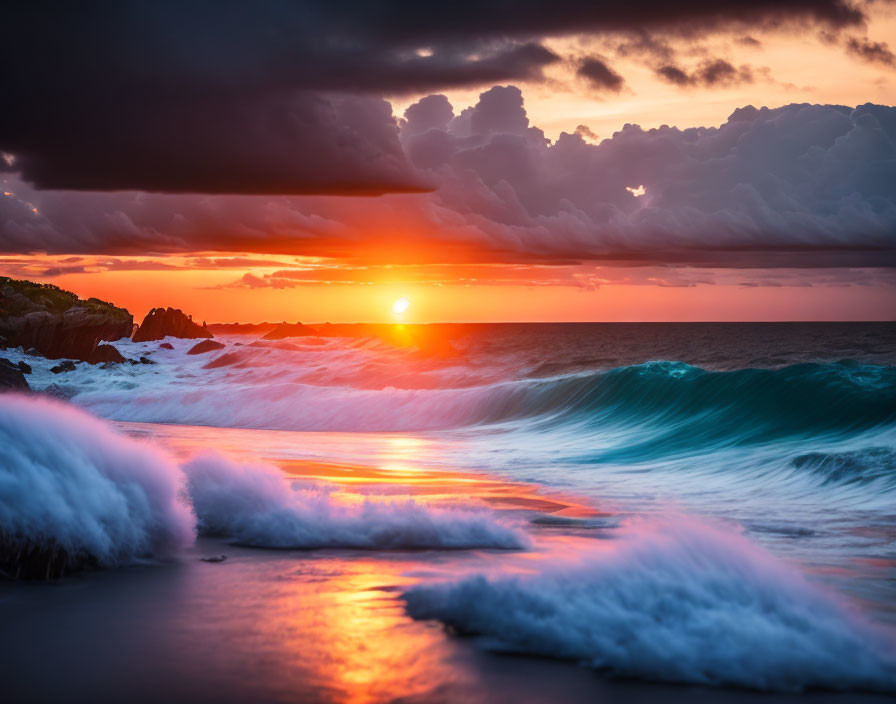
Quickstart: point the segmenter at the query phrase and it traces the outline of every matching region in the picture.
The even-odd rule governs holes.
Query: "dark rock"
[[[32,355],[40,355],[50,359],[62,358],[88,360],[102,341],[112,341],[128,336],[134,319],[126,310],[95,298],[84,300],[72,293],[51,285],[0,277],[0,342],[11,347],[21,347]]]
[[[38,350],[34,348],[30,348],[25,351],[25,355],[26,354],[30,356],[42,356],[39,350]]]
[[[100,344],[94,351],[86,361],[91,364],[110,363],[122,363],[126,360],[114,346],[107,344]]]
[[[227,556],[223,554],[219,555],[199,558],[203,561],[210,563],[219,563],[227,560]]]
[[[146,365],[157,364],[153,360],[148,358],[149,357],[142,356],[140,357],[139,358],[139,362]]]
[[[142,323],[134,334],[132,339],[136,342],[159,340],[169,336],[179,338],[193,339],[200,338],[212,338],[213,334],[205,328],[193,322],[191,317],[186,315],[180,309],[168,308],[154,308],[147,314]]]
[[[169,343],[165,342],[165,343],[160,344],[159,349],[165,349],[172,350],[175,348]]]
[[[19,361],[17,365],[20,370],[21,370],[23,374],[32,374],[32,367],[24,361]]]
[[[51,368],[50,371],[55,374],[58,374],[64,372],[74,371],[77,368],[74,362],[70,360],[65,360],[58,365]]]
[[[73,572],[98,568],[99,564],[95,557],[80,553],[73,553],[54,541],[36,541],[16,534],[0,533],[0,576],[12,580],[46,580],[55,579]]]
[[[245,361],[245,351],[240,352],[230,352],[220,355],[207,363],[203,367],[203,369],[211,369],[238,364]]]
[[[132,365],[136,365],[140,364],[139,361],[132,359],[127,359],[127,362]]]
[[[192,355],[196,355],[205,353],[219,349],[223,349],[225,346],[224,344],[213,340],[206,340],[197,344],[188,351],[187,354]]]
[[[61,386],[55,383],[47,386],[40,391],[42,394],[57,398],[64,400],[68,400],[76,394],[76,391],[68,387]]]
[[[271,340],[276,340],[293,337],[312,336],[317,336],[316,330],[299,322],[292,324],[283,322],[271,331],[264,335],[262,339]]]
[[[31,390],[21,368],[7,359],[0,357],[0,391],[26,391]]]

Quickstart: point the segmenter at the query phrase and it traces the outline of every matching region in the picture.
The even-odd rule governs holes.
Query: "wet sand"
[[[269,436],[253,435],[259,442],[251,452],[245,434],[203,429],[130,427],[132,435],[153,435],[177,454],[188,454],[198,448],[221,447],[227,436],[247,454],[272,459],[295,480],[327,484],[348,502],[372,496],[390,500],[406,496],[437,503],[485,504],[529,525],[536,544],[530,551],[462,550],[445,551],[263,550],[235,546],[204,537],[175,562],[78,575],[53,583],[0,584],[0,621],[3,625],[0,664],[3,702],[348,702],[672,702],[684,698],[698,702],[867,702],[888,700],[871,695],[819,693],[795,696],[612,680],[572,662],[490,653],[478,647],[475,640],[450,634],[437,624],[413,621],[405,613],[400,590],[420,580],[476,572],[527,570],[540,561],[601,542],[607,535],[587,521],[612,518],[612,512],[579,497],[540,490],[535,485],[502,481],[487,475],[439,469],[372,453],[371,465],[284,456]],[[225,562],[207,563],[200,558],[226,553]]]

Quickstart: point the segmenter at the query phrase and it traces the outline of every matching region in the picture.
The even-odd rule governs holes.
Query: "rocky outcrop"
[[[122,363],[126,360],[114,346],[107,344],[99,344],[87,361],[92,364],[106,363],[110,362],[115,363]]]
[[[150,311],[134,334],[132,339],[137,342],[160,340],[168,336],[180,338],[194,339],[199,338],[212,338],[213,334],[205,327],[193,322],[192,317],[185,314],[179,309],[169,308],[155,308]]]
[[[76,365],[74,361],[68,360],[63,360],[60,364],[53,367],[49,370],[54,374],[58,374],[66,372],[75,371],[76,369]]]
[[[299,322],[292,324],[283,322],[268,333],[264,335],[262,339],[271,340],[278,340],[292,337],[317,336],[316,330]]]
[[[24,375],[22,368],[18,365],[14,364],[9,360],[5,358],[0,358],[0,392],[7,391],[29,391],[30,387]]]
[[[95,359],[94,355],[101,342],[112,341],[129,336],[134,320],[128,311],[95,298],[83,300],[74,294],[51,285],[0,277],[0,344],[6,347],[21,347],[26,350],[32,349],[43,356],[52,359],[68,358],[94,363],[108,361],[109,351],[100,352],[102,359]]]
[[[191,348],[187,353],[189,355],[196,355],[205,353],[224,348],[225,344],[212,340],[205,340],[200,342]]]

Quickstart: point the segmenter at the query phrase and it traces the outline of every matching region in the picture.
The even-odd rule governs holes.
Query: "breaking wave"
[[[378,549],[448,549],[481,548],[520,549],[529,546],[529,539],[523,531],[497,520],[490,512],[466,509],[433,507],[412,501],[388,502],[365,500],[359,504],[340,504],[332,494],[320,489],[294,487],[279,469],[266,464],[242,464],[218,454],[207,452],[184,465],[189,493],[197,518],[199,534],[223,536],[238,544],[271,548],[319,548],[326,547]]]
[[[106,423],[69,404],[38,397],[0,394],[0,576],[50,578],[80,569],[128,564],[142,558],[170,557],[194,541],[194,525],[200,533],[224,536],[245,545],[285,548],[524,548],[530,543],[525,532],[501,521],[489,511],[434,507],[412,501],[385,503],[372,501],[343,505],[324,490],[294,488],[279,469],[268,465],[243,465],[218,454],[204,454],[181,466],[157,449],[114,432]]]
[[[188,508],[177,499],[183,479],[179,467],[161,453],[144,444],[117,435],[101,421],[72,406],[47,399],[7,394],[0,395],[0,568],[12,576],[53,576],[86,566],[122,565],[143,557],[164,557],[193,540],[193,520]]]
[[[832,595],[805,580],[801,575],[740,535],[719,527],[680,517],[627,523],[621,536],[571,563],[547,565],[540,573],[525,576],[467,577],[453,582],[415,585],[404,593],[407,611],[416,619],[438,620],[459,632],[478,635],[484,647],[497,650],[573,659],[614,675],[670,682],[736,686],[764,690],[793,691],[815,688],[896,691],[896,650],[889,636],[866,624]]]
[[[654,362],[550,378],[529,378],[467,386],[451,377],[442,388],[365,387],[320,383],[296,375],[296,368],[287,365],[241,370],[237,376],[208,377],[199,388],[192,388],[176,376],[169,384],[88,391],[76,397],[76,401],[103,416],[116,420],[291,430],[384,431],[430,430],[506,424],[533,426],[539,430],[575,426],[586,431],[609,427],[639,427],[649,431],[644,442],[631,449],[642,453],[661,443],[666,453],[679,446],[693,449],[710,444],[744,445],[792,437],[856,432],[896,422],[896,368],[845,362],[821,364],[800,364],[782,368],[710,371],[679,362]],[[207,369],[205,375],[223,372]]]

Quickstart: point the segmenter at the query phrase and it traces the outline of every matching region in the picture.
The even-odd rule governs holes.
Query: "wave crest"
[[[888,637],[864,624],[840,602],[738,534],[685,517],[626,524],[622,539],[573,563],[549,566],[538,575],[490,578],[480,575],[446,583],[417,585],[404,592],[407,610],[413,618],[438,620],[462,632],[481,635],[484,644],[492,649],[574,659],[617,675],[672,682],[738,686],[766,690],[797,691],[812,687],[896,691],[896,656]]]
[[[193,520],[188,508],[178,500],[182,476],[178,467],[153,448],[115,434],[103,422],[74,407],[48,399],[5,394],[0,396],[0,567],[12,576],[49,577],[86,566],[108,566],[128,563],[140,557],[165,556],[191,541]]]
[[[896,422],[896,368],[853,363],[801,364],[783,368],[710,371],[678,362],[654,362],[551,378],[531,378],[473,386],[432,388],[368,388],[339,385],[316,385],[294,377],[294,368],[288,365],[243,369],[240,374],[191,388],[167,382],[144,388],[84,392],[76,400],[100,415],[116,420],[291,430],[380,431],[416,431],[507,424],[516,427],[535,426],[540,430],[573,426],[586,432],[607,428],[644,428],[643,441],[631,445],[626,452],[640,454],[662,448],[664,452],[697,448],[708,444],[741,445],[802,436],[852,433]]]
[[[205,453],[184,465],[189,495],[192,501],[201,534],[224,536],[239,544],[272,548],[314,548],[415,549],[434,548],[447,549],[482,548],[520,549],[529,545],[529,539],[523,531],[496,519],[490,512],[429,506],[411,500],[402,502],[383,502],[367,500],[360,504],[340,504],[330,493],[319,489],[294,487],[278,468],[263,464],[242,464],[216,453]]]

